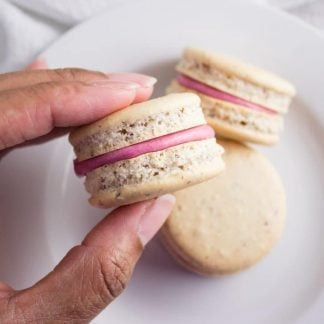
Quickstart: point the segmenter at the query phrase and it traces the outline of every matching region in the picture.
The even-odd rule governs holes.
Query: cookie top
[[[121,123],[130,123],[139,119],[144,119],[147,117],[153,116],[157,113],[161,112],[170,111],[181,106],[200,106],[200,100],[198,96],[190,93],[186,94],[172,94],[140,103],[135,104],[115,112],[95,122],[85,126],[80,127],[72,131],[69,138],[70,142],[74,144],[83,137],[102,130],[102,129],[111,128]]]
[[[251,110],[248,108],[213,98],[197,92],[197,91],[183,87],[174,79],[167,88],[167,93],[178,92],[190,92],[198,94],[201,97],[204,114],[208,124],[214,128],[217,135],[225,138],[232,139],[241,142],[250,142],[268,145],[273,145],[279,141],[279,135],[283,128],[283,118],[281,114],[271,115],[257,111]]]
[[[207,124],[200,106],[200,99],[197,95],[190,93],[183,93],[181,94],[172,94],[162,97],[137,104],[132,105],[124,109],[117,111],[102,119],[91,124],[78,128],[71,132],[69,139],[74,148],[75,153],[79,161],[86,159],[150,139],[197,126]]]
[[[184,50],[183,57],[184,60],[193,61],[197,62],[207,68],[211,67],[228,75],[228,78],[235,77],[259,86],[263,88],[272,90],[291,97],[295,95],[296,91],[292,84],[280,77],[270,72],[257,67],[253,65],[234,58],[196,48],[188,48]],[[180,71],[181,72],[187,72],[185,71]]]
[[[220,144],[225,148],[224,160],[226,167],[224,171],[215,178],[204,183],[176,192],[177,201],[174,210],[164,226],[161,233],[167,248],[176,259],[186,267],[196,272],[207,275],[224,274],[234,272],[250,266],[267,254],[280,237],[284,226],[286,210],[285,193],[281,180],[275,169],[265,157],[254,150],[236,142],[221,140]]]

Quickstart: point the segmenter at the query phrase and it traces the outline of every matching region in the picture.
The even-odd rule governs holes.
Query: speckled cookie
[[[176,68],[179,74],[171,83],[167,89],[167,93],[178,92],[192,92],[197,94],[201,97],[203,109],[208,122],[217,132],[225,137],[243,141],[265,144],[272,144],[276,143],[283,128],[283,115],[287,112],[292,98],[295,94],[295,89],[289,82],[271,73],[236,59],[198,49],[189,48],[184,51],[183,56]]]
[[[214,131],[206,122],[200,106],[200,100],[198,96],[188,93],[170,95],[127,107],[108,116],[92,124],[78,128],[71,133],[69,138],[77,157],[75,164],[75,170],[78,175],[86,177],[85,186],[90,195],[90,203],[95,206],[102,207],[114,207],[152,198],[165,193],[174,191],[208,179],[219,173],[224,166],[221,156],[223,149],[216,142]]]
[[[166,248],[175,259],[186,268],[197,273],[205,275],[216,275],[227,274],[244,269],[256,263],[269,252],[281,236],[285,221],[286,209],[285,192],[280,178],[275,169],[265,157],[254,150],[236,142],[221,140],[220,143],[225,149],[224,159],[226,166],[225,170],[217,177],[206,182],[177,192],[176,197],[176,204],[171,215],[161,230],[161,238]]]

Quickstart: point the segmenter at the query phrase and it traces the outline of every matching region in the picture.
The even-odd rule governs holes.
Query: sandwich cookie
[[[153,198],[211,178],[220,172],[224,166],[221,156],[223,149],[216,142],[213,129],[207,125],[200,104],[200,100],[198,96],[188,93],[174,94],[133,105],[112,114],[92,124],[81,127],[71,132],[69,139],[77,158],[74,165],[76,174],[80,176],[86,176],[85,183],[86,190],[90,193],[90,203],[95,206],[102,207],[113,207]]]
[[[240,141],[264,144],[275,144],[279,139],[279,135],[283,128],[283,114],[287,113],[292,98],[295,94],[295,89],[289,82],[271,73],[236,59],[198,49],[190,48],[184,50],[183,56],[176,68],[179,74],[172,82],[167,89],[168,93],[189,91],[199,95],[202,101],[202,106],[208,123],[222,136]]]
[[[201,184],[179,191],[175,194],[176,198],[176,203],[172,213],[161,230],[161,238],[166,248],[175,259],[186,268],[197,273],[205,275],[219,275],[232,273],[249,267],[266,255],[280,238],[284,227],[286,210],[285,193],[281,180],[275,169],[265,157],[254,150],[236,142],[228,141],[219,141],[225,150],[224,159],[226,166],[225,170],[217,177]]]

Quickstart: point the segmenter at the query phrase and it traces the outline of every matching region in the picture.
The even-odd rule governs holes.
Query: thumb
[[[145,245],[149,241],[162,225],[169,214],[174,203],[174,197],[169,194],[153,200],[134,204],[116,209],[102,221],[91,231],[80,245],[73,248],[50,274],[32,287],[23,291],[8,294],[8,299],[5,303],[6,307],[0,315],[0,323],[6,323],[11,319],[43,323],[61,321],[81,323],[87,323],[92,319],[122,292],[131,277],[134,267],[140,256]],[[2,318],[2,314],[7,314],[8,318]]]

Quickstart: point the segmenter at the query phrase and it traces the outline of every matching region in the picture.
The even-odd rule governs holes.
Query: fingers
[[[35,70],[44,69],[48,69],[48,65],[46,61],[45,60],[41,58],[37,58],[37,59],[26,67],[26,70]]]
[[[81,245],[72,249],[55,269],[52,273],[31,288],[17,293],[11,297],[5,312],[0,312],[0,323],[5,322],[6,316],[14,314],[16,321],[22,320],[33,322],[41,321],[45,319],[50,323],[64,319],[66,322],[87,323],[92,319],[122,292],[130,279],[135,265],[142,252],[143,247],[159,229],[169,214],[174,202],[174,196],[167,195],[154,200],[139,203],[117,209],[100,223],[90,232]]]
[[[62,127],[75,126],[92,122],[112,112],[128,105],[146,100],[151,96],[156,79],[145,75],[130,73],[116,73],[106,74],[96,71],[72,68],[49,70],[44,70],[47,66],[47,62],[42,59],[38,59],[27,67],[26,71],[9,73],[0,75],[0,150],[48,134],[55,126]],[[101,91],[90,90],[84,85],[96,87]],[[72,98],[80,94],[79,98]]]
[[[146,100],[153,90],[150,88],[143,89],[141,85],[135,83],[110,80],[106,78],[101,80],[78,82],[74,81],[57,81],[42,83],[14,90],[0,92],[0,150],[49,133],[55,127],[64,127],[75,126],[89,123],[101,118],[117,110],[125,107],[138,100]]]
[[[93,71],[77,68],[68,68],[49,70],[46,61],[42,59],[37,59],[27,67],[25,71],[13,72],[0,75],[0,91],[10,90],[19,88],[26,87],[45,82],[84,81],[83,82],[108,79],[123,82],[132,82],[140,85],[135,98],[134,103],[143,101],[150,97],[153,91],[153,87],[157,80],[155,78],[140,74],[132,73],[117,73],[107,74],[97,71]]]
[[[6,284],[2,282],[0,282],[0,301],[1,299],[1,298],[9,295],[13,293],[14,291],[11,287]]]
[[[134,103],[141,102],[145,100],[151,96],[153,91],[153,87],[157,81],[157,79],[153,77],[149,77],[145,75],[133,73],[109,73],[108,76],[109,80],[122,81],[135,82],[141,86],[137,91],[137,95],[134,101]]]
[[[107,79],[107,77],[104,73],[97,71],[91,71],[83,69],[77,68],[68,68],[48,70],[36,69],[31,70],[30,67],[28,70],[15,72],[6,73],[0,75],[0,91],[10,90],[20,88],[26,87],[41,83],[50,82],[82,81],[88,82],[87,81]],[[35,65],[40,65],[36,61]]]

